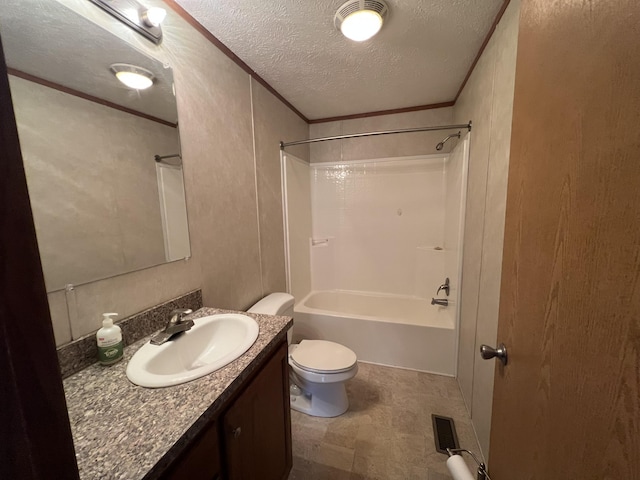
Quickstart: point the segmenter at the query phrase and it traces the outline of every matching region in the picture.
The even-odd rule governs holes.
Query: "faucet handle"
[[[169,323],[172,324],[180,323],[185,315],[191,314],[193,311],[190,309],[174,309],[170,314],[170,319]]]
[[[440,291],[443,290],[444,290],[447,296],[449,296],[450,290],[450,281],[448,277],[445,279],[445,283],[439,286],[437,290],[436,295],[437,296]]]

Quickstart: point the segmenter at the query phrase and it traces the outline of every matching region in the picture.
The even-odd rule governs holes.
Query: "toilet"
[[[317,417],[335,417],[347,412],[349,404],[345,386],[347,381],[355,376],[358,370],[356,354],[348,348],[337,343],[324,340],[303,340],[298,344],[292,344],[292,328],[287,333],[289,346],[288,359],[290,370],[290,397],[292,409]],[[249,309],[248,313],[289,316],[293,317],[294,296],[284,293],[272,293],[258,302]]]

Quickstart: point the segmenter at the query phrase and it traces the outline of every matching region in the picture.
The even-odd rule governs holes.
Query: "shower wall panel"
[[[352,162],[312,164],[312,189],[313,237],[311,247],[311,267],[312,289],[335,289],[376,292],[431,297],[444,278],[442,251],[444,244],[445,200],[445,173],[446,155],[427,156]]]

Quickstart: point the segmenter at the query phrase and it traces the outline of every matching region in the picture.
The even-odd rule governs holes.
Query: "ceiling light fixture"
[[[127,64],[118,63],[110,66],[111,70],[120,82],[132,89],[139,90],[143,90],[152,86],[155,77],[152,72],[141,67]]]
[[[380,30],[385,19],[388,15],[389,10],[387,4],[381,0],[349,0],[338,9],[334,17],[334,24],[346,37],[352,40],[360,42],[370,39]]]
[[[160,44],[162,40],[162,30],[160,26],[167,13],[165,9],[156,7],[148,8],[139,3],[137,0],[89,0],[107,12],[114,17],[130,27],[143,36],[156,44]]]

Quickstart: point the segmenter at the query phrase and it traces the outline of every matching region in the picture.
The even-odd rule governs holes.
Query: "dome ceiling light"
[[[141,67],[121,63],[110,65],[111,70],[120,82],[132,89],[139,90],[143,90],[152,86],[155,77],[152,72]]]
[[[381,0],[349,0],[338,9],[334,17],[334,25],[349,39],[360,42],[368,40],[378,33],[385,19],[388,15],[389,9],[386,3]]]

